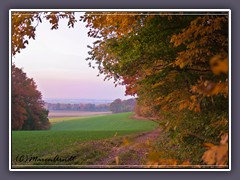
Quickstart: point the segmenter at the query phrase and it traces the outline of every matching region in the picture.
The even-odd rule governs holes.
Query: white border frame
[[[231,171],[231,10],[229,9],[10,9],[9,12],[9,67],[9,171]],[[11,140],[12,136],[11,135],[11,65],[12,61],[11,44],[11,14],[14,10],[19,12],[26,11],[37,11],[41,12],[48,11],[59,11],[86,12],[100,12],[104,11],[109,12],[121,11],[126,12],[160,12],[177,12],[181,11],[188,12],[227,12],[229,17],[228,21],[229,25],[229,60],[229,168],[227,169],[150,169],[146,168],[142,169],[131,169],[127,168],[121,169],[80,169],[13,169],[12,167],[12,163],[11,150],[12,152]]]

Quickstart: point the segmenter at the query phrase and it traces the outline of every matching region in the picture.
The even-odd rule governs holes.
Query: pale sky
[[[20,54],[15,55],[12,59],[16,66],[23,69],[24,72],[26,72],[28,77],[33,78],[38,86],[38,90],[42,91],[43,98],[75,98],[98,99],[114,99],[118,98],[125,99],[131,98],[131,96],[125,97],[125,86],[114,86],[113,81],[103,81],[104,77],[102,74],[97,78],[98,69],[93,69],[88,66],[88,61],[84,60],[88,57],[88,50],[87,45],[91,45],[95,40],[87,36],[88,29],[86,28],[84,22],[77,21],[74,28],[68,28],[66,20],[60,20],[59,30],[50,30],[51,26],[48,22],[44,21],[36,28],[36,40],[30,40],[26,48],[22,50]],[[79,19],[80,14],[76,14],[77,19]]]

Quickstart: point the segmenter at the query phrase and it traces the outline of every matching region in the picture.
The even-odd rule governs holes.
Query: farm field
[[[108,111],[110,112],[87,112],[83,111],[85,112],[81,111],[65,111],[55,110],[51,110],[49,113],[48,117],[51,118],[57,118],[68,117],[66,118],[73,117],[85,117],[90,116],[101,115],[112,114],[112,112]]]
[[[121,114],[101,115],[85,117],[76,118],[78,117],[66,118],[56,118],[50,119],[50,122],[61,122],[59,123],[54,124],[51,128],[52,131],[61,130],[67,130],[74,131],[78,130],[83,131],[147,131],[152,129],[155,127],[155,123],[151,121],[145,120],[138,120],[129,118],[130,115],[131,117],[131,113],[119,113]]]
[[[44,131],[12,131],[12,157],[13,165],[21,164],[44,164],[44,162],[33,162],[29,163],[25,162],[17,162],[16,157],[21,155],[36,156],[40,158],[52,157],[56,155],[67,156],[72,154],[76,155],[78,160],[74,161],[75,164],[94,164],[98,158],[100,159],[107,155],[111,151],[114,146],[117,146],[123,143],[125,137],[133,137],[141,133],[152,130],[156,128],[156,123],[151,121],[132,119],[130,117],[133,113],[123,113],[119,114],[100,115],[85,117],[77,117],[51,118],[52,126],[50,130]]]

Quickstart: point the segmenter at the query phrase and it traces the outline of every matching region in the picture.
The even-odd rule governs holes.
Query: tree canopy
[[[27,77],[25,73],[14,65],[12,65],[12,105],[11,113],[12,129],[15,130],[38,130],[47,129],[50,127],[50,123],[48,119],[48,112],[44,107],[44,102],[42,101],[42,97],[41,92],[38,91],[35,82],[31,79]]]
[[[89,36],[93,37],[97,39],[89,51],[89,57],[87,60],[96,62],[100,73],[105,75],[106,79],[113,78],[116,84],[122,84],[126,86],[126,94],[131,95],[137,95],[137,105],[136,112],[143,116],[154,117],[160,119],[165,128],[171,135],[173,140],[170,142],[183,151],[186,151],[192,155],[192,162],[199,163],[203,160],[209,164],[227,164],[226,154],[216,158],[217,151],[211,149],[201,158],[204,143],[208,143],[219,144],[221,137],[226,137],[228,130],[228,15],[221,13],[214,15],[210,13],[206,13],[206,15],[186,15],[182,14],[170,15],[159,13],[159,15],[154,15],[147,13],[129,14],[118,12],[110,14],[106,12],[100,14],[87,13],[83,18],[89,28]],[[224,153],[227,146],[227,141],[225,141]],[[189,145],[193,143],[195,147]],[[211,154],[212,152],[213,156],[206,156]]]

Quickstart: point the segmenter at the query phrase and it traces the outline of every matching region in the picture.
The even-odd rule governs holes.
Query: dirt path
[[[148,132],[142,133],[137,136],[129,142],[118,147],[113,148],[112,150],[106,158],[102,159],[96,163],[97,166],[93,168],[99,167],[97,168],[100,168],[113,167],[117,165],[122,168],[122,167],[126,168],[131,167],[135,167],[136,169],[139,165],[140,168],[142,164],[142,160],[145,159],[150,149],[149,145],[157,139],[160,134],[161,130],[162,129],[158,129]]]

